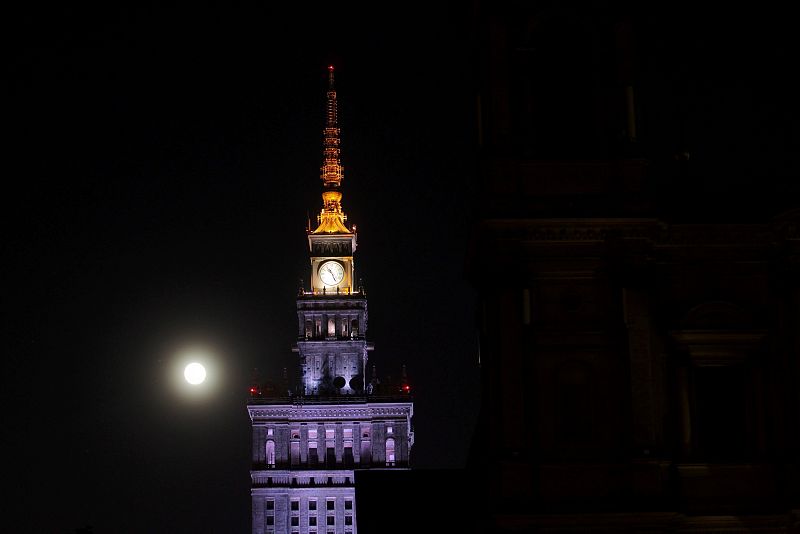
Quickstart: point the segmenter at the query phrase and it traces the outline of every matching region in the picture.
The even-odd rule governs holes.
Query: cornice
[[[289,421],[359,419],[365,420],[388,417],[406,418],[413,416],[413,403],[377,403],[357,406],[349,405],[315,406],[293,405],[279,405],[275,406],[249,405],[248,410],[252,422],[261,421],[272,421],[276,420]]]
[[[768,224],[723,224],[719,223],[701,224],[671,224],[658,219],[640,218],[572,218],[556,219],[548,218],[532,219],[487,219],[478,223],[487,237],[505,241],[514,240],[529,243],[601,242],[611,239],[637,239],[649,241],[655,246],[720,246],[743,247],[767,247],[782,241],[800,240],[800,224],[793,218],[787,218]]]
[[[663,230],[664,223],[655,219],[612,219],[492,219],[483,221],[484,228],[493,234],[500,234],[501,239],[517,239],[529,242],[601,242],[613,236],[618,237],[646,239],[655,241]]]

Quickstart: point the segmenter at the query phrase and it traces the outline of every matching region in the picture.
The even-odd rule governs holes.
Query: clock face
[[[334,286],[340,283],[344,277],[344,268],[339,262],[333,261],[326,261],[320,265],[318,272],[320,278],[326,286]]]

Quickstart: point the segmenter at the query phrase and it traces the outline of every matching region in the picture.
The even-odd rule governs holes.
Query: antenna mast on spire
[[[334,82],[334,68],[331,64],[328,68],[329,80],[329,85],[327,93],[327,117],[326,126],[324,130],[324,162],[321,171],[321,178],[326,189],[339,187],[343,178],[343,171],[340,161],[340,129],[338,128],[337,111],[337,97]]]

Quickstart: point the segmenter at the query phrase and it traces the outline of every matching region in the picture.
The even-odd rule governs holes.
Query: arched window
[[[266,445],[266,464],[267,468],[275,468],[275,444],[273,440],[267,440]]]
[[[336,324],[335,319],[331,318],[328,321],[328,336],[335,336],[336,334]]]
[[[386,438],[386,466],[395,466],[395,442],[394,438]]]

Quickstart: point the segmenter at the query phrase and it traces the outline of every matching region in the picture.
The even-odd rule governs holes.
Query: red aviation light
[[[253,396],[259,396],[261,393],[260,388],[259,388],[255,386],[251,386],[249,389],[250,395]]]
[[[401,387],[403,388],[401,388],[404,393],[410,393],[411,388],[410,387],[410,386],[406,384]]]
[[[329,71],[334,71],[334,67],[333,65],[329,65],[328,68]]]

